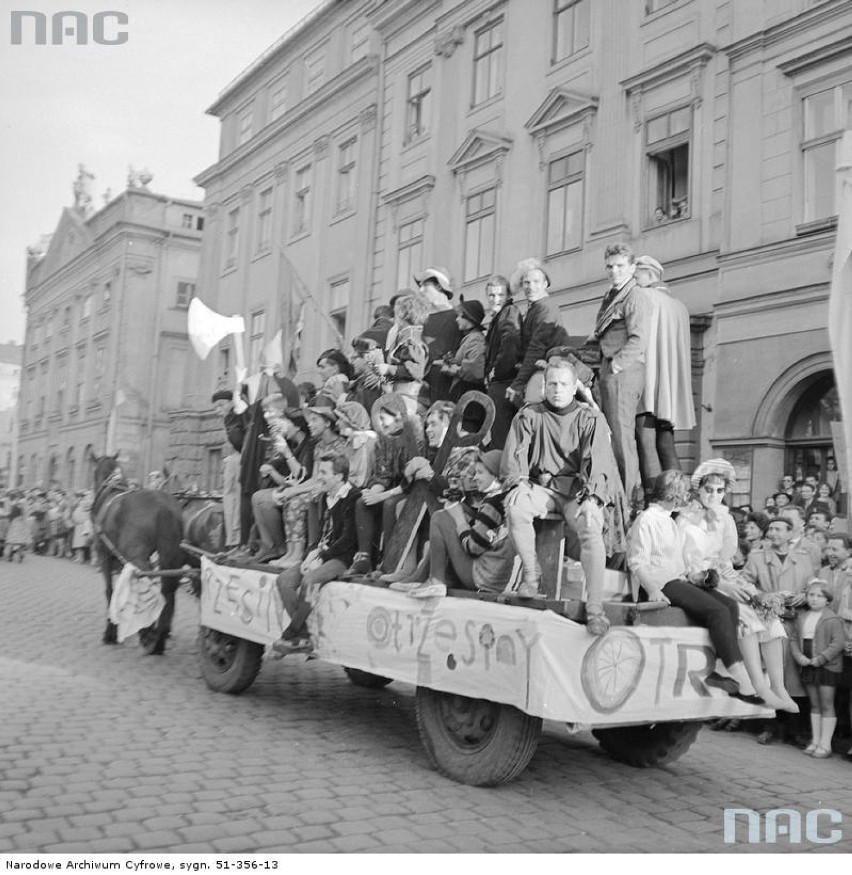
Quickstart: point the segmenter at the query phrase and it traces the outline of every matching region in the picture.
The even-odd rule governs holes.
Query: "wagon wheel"
[[[259,644],[202,626],[199,633],[199,656],[202,674],[206,683],[212,690],[236,695],[247,689],[253,682],[260,670],[264,653],[264,646]]]
[[[582,686],[593,708],[600,713],[610,714],[622,707],[635,691],[645,665],[645,653],[641,641],[632,631],[622,628],[611,630],[603,636],[597,639],[587,652],[583,660],[581,675]]]
[[[510,706],[419,687],[416,698],[416,718],[421,739],[431,764],[443,774],[459,782],[480,786],[494,786],[512,780],[524,770],[535,752],[540,736],[542,721]]]

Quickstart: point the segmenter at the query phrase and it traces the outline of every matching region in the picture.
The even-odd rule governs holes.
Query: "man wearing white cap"
[[[457,352],[462,339],[462,335],[456,322],[456,313],[450,302],[453,296],[452,283],[449,271],[442,267],[430,267],[413,277],[420,290],[428,299],[432,307],[432,313],[427,317],[423,330],[423,337],[429,347],[429,360],[431,364],[426,375],[426,381],[429,387],[431,405],[439,400],[449,400],[453,376],[442,372],[442,365]]]
[[[690,325],[689,313],[685,305],[673,296],[662,281],[663,267],[657,260],[646,254],[636,258],[634,275],[637,285],[645,289],[649,305],[648,342],[645,357],[645,385],[636,422],[636,437],[642,483],[647,495],[652,489],[657,476],[664,470],[680,469],[674,438],[674,429],[691,430],[696,423],[692,391]]]

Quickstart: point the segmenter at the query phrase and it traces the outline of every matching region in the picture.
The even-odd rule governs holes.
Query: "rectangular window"
[[[584,166],[585,152],[578,151],[550,162],[548,169],[547,238],[546,254],[550,255],[579,248],[582,242],[582,217],[584,186]]]
[[[554,0],[554,42],[553,61],[557,62],[589,46],[590,42],[590,0]]]
[[[689,164],[691,129],[691,107],[684,107],[648,120],[645,125],[648,177],[647,220],[649,224],[661,224],[669,221],[688,218],[690,214],[689,195]]]
[[[175,307],[181,309],[187,309],[191,300],[195,296],[196,284],[191,282],[179,281],[177,284]]]
[[[84,405],[85,399],[86,373],[85,375],[86,357],[85,350],[80,350],[77,356],[75,404],[79,409]]]
[[[61,330],[65,331],[70,328],[72,313],[72,308],[70,305],[65,307],[63,315],[62,329]]]
[[[182,228],[189,229],[193,229],[193,223],[194,215],[185,213],[182,216]]]
[[[237,262],[239,245],[239,206],[228,213],[226,233],[225,254],[226,254],[224,267],[226,270],[235,266]]]
[[[237,140],[236,145],[240,146],[247,142],[251,139],[253,131],[253,104],[239,112],[237,119]]]
[[[219,348],[219,370],[218,372],[221,377],[228,377],[230,373],[230,351],[229,347]]]
[[[63,412],[67,386],[68,356],[57,357],[56,396],[55,411],[59,413]]]
[[[852,129],[852,82],[846,82],[803,98],[803,138],[802,142],[804,189],[804,221],[808,222],[837,216],[839,181],[836,169],[838,143],[845,129]]]
[[[503,42],[503,20],[501,18],[475,33],[474,44],[474,76],[472,105],[475,106],[501,93],[502,88]]]
[[[93,293],[87,293],[83,299],[81,310],[81,321],[88,319],[91,316],[92,310]]]
[[[250,323],[249,360],[249,373],[257,373],[260,367],[261,354],[263,349],[265,331],[266,315],[264,310],[260,310],[252,313]]]
[[[329,308],[331,320],[337,334],[337,341],[342,344],[346,336],[347,313],[350,295],[350,280],[347,278],[331,284]]]
[[[109,307],[111,303],[112,286],[112,282],[108,280],[104,284],[102,303],[102,308],[105,309]]]
[[[367,56],[369,52],[370,25],[365,22],[363,22],[354,26],[351,32],[350,49],[350,63],[353,64]]]
[[[285,114],[287,109],[288,89],[287,82],[274,84],[271,89],[269,100],[269,123]]]
[[[466,214],[464,260],[464,283],[491,274],[493,270],[496,218],[496,188],[491,188],[466,198]]]
[[[413,274],[421,272],[423,265],[424,219],[417,219],[400,226],[398,233],[398,259],[397,282],[396,288],[403,289],[411,287],[413,282]]]
[[[322,46],[305,56],[304,64],[305,76],[305,97],[317,91],[325,83],[325,46]]]
[[[257,243],[256,250],[258,253],[268,251],[271,245],[272,223],[273,189],[269,188],[260,193],[258,207],[257,234]]]
[[[297,171],[295,178],[293,228],[293,236],[308,232],[310,222],[311,200],[312,166],[306,165]]]
[[[201,231],[203,230],[204,226],[204,218],[199,216],[196,220],[196,230]]]
[[[223,487],[222,454],[221,448],[213,448],[208,450],[206,480],[206,487],[208,491],[220,491]]]
[[[431,99],[431,66],[426,65],[408,77],[406,111],[406,123],[405,142],[409,142],[425,135],[429,128],[429,115]]]
[[[44,336],[45,340],[49,339],[52,335],[53,323],[53,314],[49,314],[44,321]]]
[[[106,355],[104,346],[95,350],[95,356],[93,386],[92,401],[99,401],[103,386],[103,379],[105,371],[105,359]]]
[[[355,206],[356,180],[356,148],[357,142],[354,138],[339,146],[338,157],[337,192],[336,199],[336,212],[340,213],[353,210]]]

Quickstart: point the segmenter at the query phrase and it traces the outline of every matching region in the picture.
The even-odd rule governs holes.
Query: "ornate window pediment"
[[[502,162],[503,158],[512,146],[512,139],[479,129],[473,129],[450,159],[448,165],[454,174],[464,174],[475,168],[492,161]]]
[[[563,87],[554,87],[526,123],[525,128],[533,135],[546,135],[567,126],[579,123],[584,123],[598,111],[599,98],[577,93]]]

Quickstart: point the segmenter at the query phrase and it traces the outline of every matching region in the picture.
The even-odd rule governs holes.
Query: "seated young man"
[[[503,504],[503,487],[499,477],[499,467],[502,454],[501,450],[480,451],[474,466],[473,482],[474,492],[465,494],[463,499],[433,513],[430,522],[429,550],[430,578],[422,583],[392,583],[389,588],[405,592],[412,597],[421,598],[446,595],[448,582],[463,589],[501,592],[511,575],[515,553],[507,534]]]
[[[503,453],[500,472],[510,492],[505,501],[509,537],[523,563],[523,579],[517,595],[527,598],[537,598],[541,574],[536,555],[534,520],[553,512],[563,515],[570,549],[579,554],[587,585],[587,632],[596,635],[604,634],[610,626],[603,613],[602,598],[606,556],[624,550],[625,499],[609,436],[609,430],[601,413],[575,400],[578,384],[576,368],[568,359],[553,357],[545,370],[544,401],[527,405],[515,416]]]
[[[277,579],[277,585],[290,621],[281,638],[272,646],[277,652],[285,654],[310,649],[304,624],[312,608],[309,600],[322,585],[342,576],[351,562],[356,550],[355,504],[361,494],[348,483],[349,465],[347,458],[341,454],[327,453],[319,457],[317,464],[317,476],[324,490],[320,497],[320,516],[319,539],[300,564],[285,571]]]

